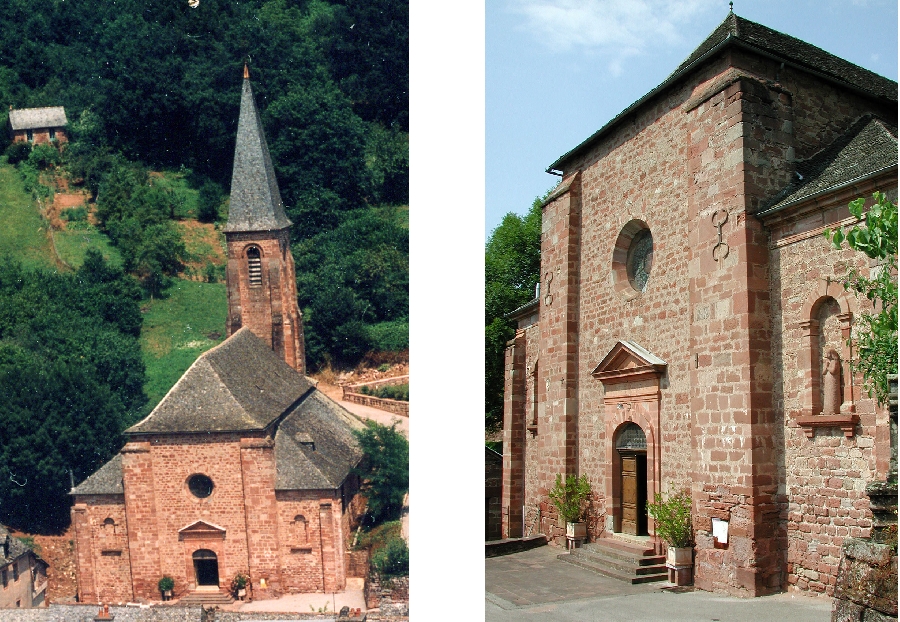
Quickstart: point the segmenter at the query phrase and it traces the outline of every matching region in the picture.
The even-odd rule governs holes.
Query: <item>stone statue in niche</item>
[[[823,362],[823,407],[822,414],[827,415],[832,415],[839,414],[841,405],[843,401],[842,396],[842,369],[840,357],[834,348],[829,349]]]

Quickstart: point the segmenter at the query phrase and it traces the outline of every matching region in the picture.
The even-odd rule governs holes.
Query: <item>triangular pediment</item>
[[[630,341],[618,341],[610,350],[593,371],[591,375],[607,384],[612,383],[630,382],[650,377],[658,377],[665,373],[667,363],[644,348]]]
[[[223,527],[202,520],[198,520],[178,530],[179,533],[183,535],[192,534],[204,534],[202,535],[219,534],[224,535],[226,531]]]

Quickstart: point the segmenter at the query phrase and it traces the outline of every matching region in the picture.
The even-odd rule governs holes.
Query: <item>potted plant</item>
[[[166,575],[161,578],[158,582],[158,587],[163,597],[164,601],[170,600],[172,596],[172,591],[174,588],[174,579],[171,577]]]
[[[667,566],[670,570],[670,582],[680,585],[687,585],[691,583],[691,568],[693,564],[693,543],[691,517],[691,500],[688,491],[682,491],[669,497],[665,502],[660,493],[656,493],[655,502],[646,504],[648,513],[653,519],[655,523],[655,534],[667,544]]]
[[[586,504],[591,492],[590,482],[585,474],[581,476],[569,475],[563,480],[562,474],[557,474],[555,485],[549,492],[550,501],[556,506],[561,520],[566,522],[566,536],[570,547],[579,545],[586,537],[586,523],[582,521],[586,508]]]
[[[244,601],[246,594],[246,587],[249,581],[248,576],[239,572],[233,577],[231,584],[231,592],[234,597]]]

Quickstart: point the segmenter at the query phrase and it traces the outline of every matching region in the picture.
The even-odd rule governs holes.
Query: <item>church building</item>
[[[503,443],[502,537],[544,534],[561,543],[566,539],[548,495],[558,474],[587,475],[593,489],[587,528],[589,540],[637,542],[663,552],[645,505],[657,494],[690,493],[694,534],[694,583],[702,589],[752,597],[787,589],[832,594],[845,537],[867,537],[873,522],[865,485],[887,477],[891,455],[889,415],[865,391],[849,364],[857,355],[846,342],[860,313],[871,309],[843,289],[841,279],[853,268],[868,276],[873,266],[861,252],[834,249],[822,234],[826,228],[854,223],[847,203],[878,191],[897,201],[897,84],[801,41],[732,14],[663,82],[549,167],[562,180],[543,204],[539,295],[511,315],[520,326],[506,350]]]
[[[257,600],[288,593],[341,591],[348,575],[345,557],[352,525],[362,511],[354,469],[363,458],[352,432],[363,424],[315,388],[305,376],[301,315],[298,308],[293,259],[289,247],[289,228],[249,80],[245,69],[233,173],[230,214],[225,229],[227,247],[228,339],[200,356],[147,417],[125,431],[126,444],[114,458],[71,491],[79,601],[97,603],[160,600],[159,580],[166,575],[174,579],[174,597],[213,598],[228,591],[236,574],[249,577],[248,594]]]

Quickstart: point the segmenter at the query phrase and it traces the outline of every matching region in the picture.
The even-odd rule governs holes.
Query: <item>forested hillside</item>
[[[119,0],[115,2],[91,2],[10,0],[0,4],[0,101],[4,116],[8,107],[65,106],[76,144],[70,156],[72,172],[97,195],[112,170],[119,176],[110,183],[121,183],[126,164],[139,163],[152,169],[189,169],[198,188],[215,183],[224,197],[230,182],[243,64],[248,63],[287,213],[294,224],[295,259],[306,267],[306,280],[340,288],[343,310],[340,314],[313,299],[301,299],[310,340],[324,345],[311,351],[313,369],[328,359],[340,364],[355,364],[361,351],[394,345],[406,327],[408,248],[405,214],[371,207],[405,206],[408,198],[408,8],[405,3],[388,1],[202,0],[197,8],[171,0]],[[339,254],[351,254],[376,238],[391,249],[374,262],[310,261],[301,255],[319,244],[303,242],[345,226],[351,230],[323,242]],[[390,291],[372,283],[388,274]],[[365,220],[365,237],[356,237],[356,224]],[[112,237],[129,235],[122,227],[111,227]]]
[[[309,368],[355,365],[368,352],[404,351],[408,346],[408,4],[385,1],[203,0],[194,9],[184,0],[118,0],[114,2],[8,0],[0,4],[0,121],[5,124],[9,108],[65,106],[70,143],[60,146],[9,146],[0,165],[0,182],[14,186],[9,196],[31,195],[35,205],[0,226],[0,434],[0,522],[30,530],[55,530],[67,524],[70,477],[78,483],[121,447],[121,431],[146,411],[148,386],[154,402],[166,389],[158,379],[147,383],[140,345],[168,343],[155,304],[177,294],[182,305],[185,278],[216,283],[225,275],[220,250],[206,250],[226,219],[243,69],[248,64],[287,214],[294,224],[292,235]],[[57,224],[47,220],[54,193],[62,186],[85,193],[86,205],[56,212]],[[222,338],[212,329],[196,327],[199,339],[178,338],[189,345]],[[112,260],[107,261],[84,247],[97,247]],[[35,227],[35,214],[43,214],[44,222]],[[194,297],[209,289],[192,287]]]

